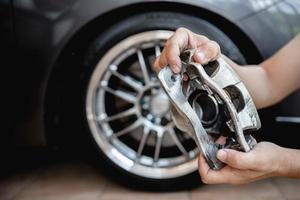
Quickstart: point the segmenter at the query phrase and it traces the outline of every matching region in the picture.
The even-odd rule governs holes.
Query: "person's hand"
[[[222,183],[237,184],[241,184],[250,182],[274,176],[278,176],[282,174],[282,165],[285,165],[285,168],[288,168],[287,163],[284,159],[288,156],[284,155],[286,149],[272,143],[266,142],[259,142],[249,153],[241,152],[230,149],[219,150],[216,157],[227,165],[220,170],[219,171],[215,171],[209,168],[207,164],[203,155],[200,155],[198,164],[199,166],[199,172],[201,176],[202,181],[207,184],[218,184]]]
[[[179,73],[181,66],[181,62],[179,57],[181,52],[187,49],[196,49],[193,57],[195,61],[201,64],[205,64],[218,58],[221,54],[220,50],[220,46],[214,41],[210,40],[205,36],[196,34],[185,28],[178,28],[174,34],[166,41],[165,46],[160,56],[156,60],[154,65],[154,69],[158,72],[161,68],[169,65],[174,73]]]

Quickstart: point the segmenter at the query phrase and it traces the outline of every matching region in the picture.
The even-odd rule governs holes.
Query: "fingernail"
[[[185,72],[183,75],[183,81],[188,81],[188,79],[189,79],[187,74]]]
[[[203,62],[205,58],[205,56],[204,52],[198,51],[197,53],[196,51],[196,56],[199,62]]]
[[[222,161],[225,161],[227,156],[227,152],[224,150],[219,150],[217,153],[217,158]]]
[[[174,73],[179,73],[180,72],[180,68],[176,65],[174,65],[173,64],[172,69]]]

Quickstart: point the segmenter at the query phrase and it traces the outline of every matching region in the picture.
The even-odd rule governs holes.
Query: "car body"
[[[60,87],[55,83],[58,73],[64,73],[66,81],[76,79],[74,74],[78,73],[78,69],[71,70],[67,67],[62,67],[61,63],[71,60],[77,56],[81,49],[88,50],[87,46],[95,37],[127,17],[142,13],[162,11],[180,13],[203,19],[214,25],[227,35],[239,49],[244,56],[247,63],[258,63],[269,57],[300,32],[300,3],[296,0],[248,0],[244,1],[230,0],[176,0],[172,1],[164,0],[145,0],[141,1],[133,0],[116,1],[112,0],[65,0],[57,1],[41,0],[37,1],[33,0],[1,0],[1,41],[2,45],[1,50],[4,56],[4,63],[8,63],[7,78],[11,81],[7,91],[4,126],[5,128],[4,141],[15,144],[49,145],[56,146],[61,143],[60,136],[54,133],[56,129],[55,124],[59,122],[48,105],[55,101],[55,88]],[[286,134],[282,135],[282,132],[292,132],[300,127],[299,119],[300,111],[298,104],[300,96],[300,92],[295,92],[281,103],[261,112],[262,123],[263,127],[262,132],[263,138],[279,143],[286,146],[299,147],[299,143],[293,143],[295,136]],[[73,81],[69,86],[75,92],[78,82]],[[76,106],[77,98],[73,102]],[[51,115],[50,120],[47,113]]]

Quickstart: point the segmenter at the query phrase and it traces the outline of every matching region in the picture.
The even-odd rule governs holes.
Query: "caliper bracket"
[[[249,93],[239,77],[223,58],[220,58],[203,66],[192,59],[194,50],[187,50],[181,54],[182,68],[180,74],[174,74],[169,67],[165,67],[159,72],[158,77],[163,88],[167,94],[172,104],[171,112],[174,123],[180,130],[191,135],[210,167],[215,170],[222,168],[224,164],[216,158],[217,151],[222,148],[231,148],[247,152],[251,150],[257,141],[248,133],[260,128],[261,124],[256,108]],[[224,135],[226,131],[227,139],[226,144],[222,145],[215,142],[216,135]],[[184,73],[188,77],[188,81],[183,80]]]

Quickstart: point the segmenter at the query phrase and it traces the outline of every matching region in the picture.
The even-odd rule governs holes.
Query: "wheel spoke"
[[[150,79],[149,75],[145,61],[142,51],[139,49],[138,48],[137,53],[139,62],[143,75],[145,81],[145,85],[148,85],[150,83]]]
[[[159,45],[156,45],[155,48],[155,56],[157,57],[161,54],[161,50]]]
[[[161,148],[163,137],[163,133],[164,132],[161,131],[157,132],[157,139],[155,147],[154,158],[154,162],[157,162],[159,158]]]
[[[148,136],[150,132],[150,129],[146,126],[144,126],[143,133],[143,135],[140,142],[137,153],[137,159],[139,159],[142,154],[142,152],[146,143]]]
[[[134,123],[133,123],[127,127],[111,135],[114,137],[119,137],[125,134],[129,133],[129,132],[134,130],[143,124],[143,120],[141,119],[136,120]]]
[[[136,97],[128,92],[126,92],[119,90],[115,90],[105,85],[102,85],[102,88],[106,91],[126,101],[130,103],[133,103],[133,105],[136,101]]]
[[[115,70],[116,67],[110,67],[111,70],[110,70],[113,75],[114,75],[124,82],[137,91],[142,91],[143,89],[143,85],[141,83],[134,79],[129,76],[126,76],[122,74]]]
[[[121,118],[126,117],[133,115],[137,113],[137,111],[135,107],[133,107],[129,109],[122,112],[120,112],[114,115],[109,116],[99,120],[101,122],[99,123],[105,122],[109,122],[113,120],[116,120]]]
[[[174,142],[178,148],[183,154],[184,155],[188,157],[188,153],[185,149],[183,145],[181,143],[173,128],[171,127],[170,127],[167,132],[169,133]]]

